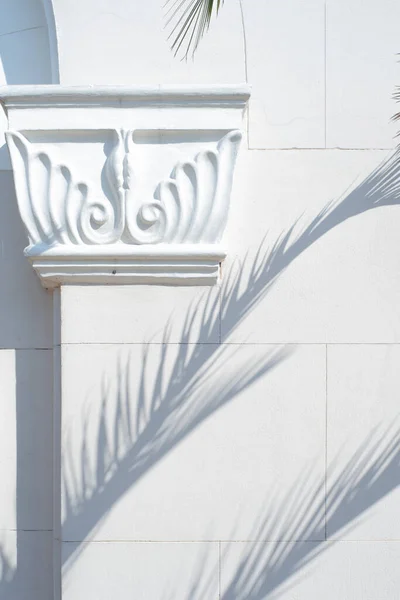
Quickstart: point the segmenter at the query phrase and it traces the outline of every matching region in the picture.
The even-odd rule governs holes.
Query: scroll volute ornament
[[[46,288],[51,288],[64,283],[137,283],[209,284],[216,283],[225,253],[219,245],[227,221],[234,166],[241,138],[240,125],[249,93],[246,87],[129,89],[95,88],[64,88],[60,86],[15,86],[1,89],[0,96],[9,116],[9,130],[6,135],[11,157],[19,209],[30,242],[25,252]]]

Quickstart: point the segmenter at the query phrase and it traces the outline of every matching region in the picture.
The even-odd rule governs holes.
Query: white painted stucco
[[[400,255],[398,251],[400,163],[396,150],[393,91],[400,82],[398,30],[400,6],[396,0],[228,0],[202,41],[194,61],[180,62],[169,50],[161,0],[47,0],[0,1],[0,84],[122,85],[127,86],[251,84],[252,92],[236,167],[227,225],[222,241],[226,253],[221,282],[212,287],[148,286],[64,286],[54,296],[45,290],[22,252],[28,243],[18,211],[8,150],[0,136],[0,598],[15,600],[60,600],[88,599],[199,600],[321,600],[396,600],[400,586],[400,542],[399,521]],[[7,118],[1,114],[0,132],[7,130]],[[63,477],[61,492],[56,484],[59,472]]]

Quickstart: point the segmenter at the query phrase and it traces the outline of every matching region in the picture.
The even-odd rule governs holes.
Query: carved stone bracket
[[[218,280],[221,262],[226,254],[219,245],[227,222],[234,165],[241,137],[242,114],[249,96],[249,88],[232,86],[204,88],[197,87],[119,88],[79,88],[55,86],[13,86],[0,89],[0,98],[8,114],[9,130],[6,136],[12,162],[19,210],[30,241],[25,253],[47,289],[66,283],[107,283],[213,284]]]

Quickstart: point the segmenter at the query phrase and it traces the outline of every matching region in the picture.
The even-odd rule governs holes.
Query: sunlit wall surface
[[[183,61],[170,52],[163,0],[54,0],[43,7],[38,0],[0,1],[0,83],[67,84],[251,83],[252,93],[235,179],[225,242],[228,251],[221,284],[211,289],[167,287],[70,287],[62,293],[65,388],[74,445],[81,453],[71,459],[71,473],[63,488],[65,511],[63,515],[64,599],[227,600],[345,600],[395,600],[400,588],[399,450],[400,328],[400,253],[398,249],[400,178],[393,114],[399,110],[391,97],[400,79],[398,62],[400,5],[396,0],[227,0],[192,58]],[[0,135],[0,570],[0,597],[12,600],[49,600],[53,598],[52,534],[52,301],[22,254],[26,239],[17,210],[8,155]],[[1,115],[0,132],[6,128],[6,117]]]

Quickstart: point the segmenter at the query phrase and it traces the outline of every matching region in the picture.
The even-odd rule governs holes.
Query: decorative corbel
[[[250,94],[247,86],[197,87],[117,88],[113,87],[11,86],[0,89],[0,98],[8,114],[9,130],[6,135],[12,162],[18,206],[29,240],[25,253],[46,289],[68,283],[119,284],[212,284],[219,280],[221,262],[226,255],[220,244],[227,220],[234,167],[241,136],[242,115]]]

